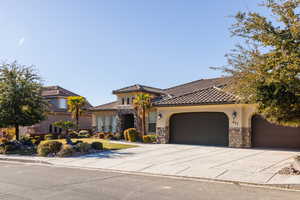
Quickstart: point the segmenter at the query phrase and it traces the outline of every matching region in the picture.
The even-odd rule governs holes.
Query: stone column
[[[237,127],[233,127],[235,128],[229,128],[229,147],[240,148],[247,147],[251,147],[251,129],[249,128]]]
[[[157,143],[161,144],[165,144],[169,143],[169,127],[157,127],[156,134],[157,132]]]

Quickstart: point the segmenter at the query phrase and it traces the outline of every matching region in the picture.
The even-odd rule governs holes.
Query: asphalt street
[[[161,177],[137,175],[82,169],[56,167],[18,163],[0,162],[0,199],[3,200],[58,200],[151,200],[188,200],[192,199],[203,200],[280,200],[300,200],[300,192],[266,188],[247,186],[243,186],[235,184],[221,183],[216,182],[176,179],[165,177]]]

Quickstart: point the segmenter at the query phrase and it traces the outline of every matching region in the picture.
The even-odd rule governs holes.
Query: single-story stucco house
[[[137,114],[132,104],[135,95],[141,93],[149,93],[152,97],[153,108],[146,114],[147,134],[157,134],[159,143],[193,144],[223,146],[235,147],[294,148],[300,148],[300,128],[284,127],[275,125],[268,122],[260,116],[256,114],[256,105],[250,104],[241,104],[237,103],[237,98],[223,89],[229,82],[230,78],[222,77],[223,78],[203,79],[165,89],[155,88],[138,84],[113,91],[113,94],[117,96],[117,100],[113,102],[91,108],[93,126],[100,132],[117,132],[122,133],[125,129],[134,127],[136,128],[140,127],[137,118]]]

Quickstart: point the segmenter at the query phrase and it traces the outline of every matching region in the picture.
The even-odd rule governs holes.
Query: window
[[[127,105],[131,104],[130,103],[130,98],[128,96],[127,101]]]
[[[58,103],[58,107],[61,109],[67,109],[67,100],[62,98],[63,99],[59,99]]]
[[[49,133],[52,133],[53,126],[50,124],[49,127]]]
[[[155,112],[149,112],[148,119],[148,132],[152,133],[156,132],[156,125],[157,113]]]
[[[123,97],[122,99],[122,105],[126,104],[125,103],[125,99]]]
[[[116,116],[106,115],[107,116],[103,115],[105,116],[101,115],[103,116],[97,116],[97,130],[100,132],[110,132],[115,133],[116,131],[117,124],[116,120]]]
[[[54,133],[57,133],[57,127],[54,127]]]

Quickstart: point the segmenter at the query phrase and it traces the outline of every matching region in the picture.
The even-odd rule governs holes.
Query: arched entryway
[[[123,131],[129,128],[133,128],[135,127],[134,120],[134,114],[126,114],[122,115],[122,122],[123,120],[122,125],[123,125],[122,127],[122,131]]]
[[[183,144],[213,145],[216,146],[228,146],[229,141],[228,137],[229,127],[229,122],[228,118],[225,113],[217,112],[194,112],[190,113],[181,113],[172,115],[170,119],[170,143]]]
[[[290,127],[286,127],[273,124],[264,119],[262,116],[258,115],[254,115],[252,118],[251,122],[252,130],[252,146],[254,147],[273,148],[300,148],[300,127],[298,128]]]

